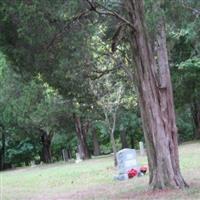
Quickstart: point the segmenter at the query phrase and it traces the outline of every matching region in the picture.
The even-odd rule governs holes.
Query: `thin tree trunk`
[[[111,124],[108,116],[108,114],[104,109],[105,121],[106,121],[108,130],[109,130],[110,140],[113,152],[114,158],[114,165],[117,166],[117,150],[115,140],[114,135],[116,124],[116,115],[115,111],[113,114],[112,112],[112,122]]]
[[[114,135],[114,131],[111,131],[110,135],[110,139],[113,151],[114,159],[114,165],[117,166],[117,157],[116,156],[117,152],[115,140]]]
[[[116,113],[113,113],[112,117],[113,119],[113,123],[112,127],[108,128],[110,129],[110,138],[113,151],[114,157],[114,165],[117,166],[117,150],[115,140],[114,135],[116,124]]]
[[[131,148],[134,149],[135,147],[135,145],[134,134],[131,134],[130,136]]]
[[[1,130],[2,134],[1,140],[2,142],[2,146],[0,150],[0,170],[3,170],[4,169],[5,157],[5,131],[3,125],[0,125],[0,127],[3,129]]]
[[[97,135],[96,130],[96,128],[94,128],[92,132],[93,142],[93,152],[95,156],[101,155],[100,154],[100,147]]]
[[[125,3],[129,15],[129,19],[134,26],[131,32],[130,40],[134,59],[136,67],[135,69],[137,77],[137,86],[144,133],[147,147],[147,152],[150,174],[150,184],[155,189],[162,189],[168,187],[179,188],[183,188],[187,185],[181,175],[179,164],[177,136],[177,132],[174,109],[173,98],[167,54],[165,32],[163,23],[160,24],[157,37],[158,47],[158,62],[155,60],[152,49],[150,39],[148,35],[145,23],[143,0],[127,0]]]
[[[198,103],[198,100],[197,102],[195,98],[193,101],[191,112],[192,110],[192,116],[194,124],[195,139],[200,139],[200,103]]]
[[[44,163],[51,163],[52,160],[51,155],[51,144],[52,138],[51,134],[47,134],[45,131],[41,130],[42,132],[41,140],[42,144],[42,156],[41,158]]]
[[[89,128],[89,124],[88,122],[83,125],[81,122],[80,117],[79,117],[74,114],[74,118],[75,124],[76,133],[78,141],[79,147],[79,152],[81,159],[86,160],[84,159],[89,159],[90,157],[90,155],[87,143],[86,136]]]
[[[3,158],[2,153],[3,155],[2,149],[0,149],[0,171],[3,170]]]
[[[89,122],[86,122],[82,124],[82,133],[83,137],[84,145],[85,159],[89,159],[90,158],[90,154],[89,149],[87,142],[87,136],[89,129]]]
[[[70,159],[72,158],[72,154],[70,146],[67,150],[69,160]]]
[[[122,146],[122,150],[124,148],[128,148],[128,145],[126,135],[126,129],[124,129],[120,131],[120,135]]]

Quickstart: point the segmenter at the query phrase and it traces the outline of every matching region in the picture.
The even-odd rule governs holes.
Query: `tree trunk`
[[[47,134],[46,132],[42,130],[41,143],[42,141],[42,156],[41,158],[44,163],[51,163],[52,159],[51,158],[51,144],[52,138],[51,134]]]
[[[89,123],[87,122],[84,124],[81,123],[80,117],[79,117],[74,114],[74,118],[75,124],[76,133],[78,141],[79,147],[79,152],[81,159],[89,159],[90,157],[90,155],[87,143],[86,137],[89,127]]]
[[[116,124],[116,113],[113,113],[112,116],[113,121],[112,128],[109,124],[110,135],[110,139],[113,151],[114,157],[114,165],[117,166],[117,150],[115,140],[114,135]]]
[[[97,135],[95,127],[92,132],[93,142],[93,150],[94,156],[96,156],[100,155],[100,147]]]
[[[151,45],[151,41],[148,35],[145,23],[143,0],[128,0],[125,2],[128,12],[130,21],[133,25],[130,37],[130,41],[134,60],[136,65],[135,70],[137,77],[137,87],[144,134],[147,147],[147,152],[150,175],[150,185],[155,189],[163,189],[167,187],[178,188],[183,188],[187,185],[181,175],[179,164],[177,136],[177,132],[174,109],[173,98],[167,54],[165,32],[163,23],[160,24],[157,37],[158,46],[158,59],[156,62]]]
[[[1,139],[2,143],[2,146],[0,150],[0,170],[3,170],[4,169],[5,157],[5,132],[4,127],[0,125],[0,127],[3,129],[1,131],[2,135]]]
[[[128,145],[126,135],[126,129],[124,129],[120,131],[120,136],[122,145],[122,149],[127,148],[128,148]]]
[[[192,110],[192,116],[194,124],[195,133],[195,137],[196,139],[200,139],[200,105],[196,99],[194,99],[193,102],[191,112]]]
[[[117,166],[117,155],[116,157],[117,152],[116,145],[114,137],[114,131],[112,130],[110,134],[110,139],[113,151],[114,157],[114,165]]]
[[[67,150],[69,160],[70,159],[72,158],[72,154],[70,146]]]
[[[134,134],[131,133],[130,136],[130,141],[132,150],[133,149],[135,148],[135,143]]]

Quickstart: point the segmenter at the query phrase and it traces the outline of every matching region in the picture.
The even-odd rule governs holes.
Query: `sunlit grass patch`
[[[194,143],[188,143],[180,146],[180,160],[182,172],[185,179],[192,186],[188,189],[184,190],[180,190],[165,191],[157,193],[152,193],[148,188],[148,176],[141,177],[126,181],[114,181],[113,176],[118,172],[114,166],[112,155],[93,159],[76,164],[74,163],[61,163],[32,167],[24,168],[3,172],[0,174],[3,181],[1,188],[3,191],[3,200],[43,200],[70,199],[72,200],[81,199],[139,199],[150,200],[155,199],[172,200],[181,199],[179,200],[200,199],[200,170],[199,172],[200,164],[200,145],[199,141]],[[138,160],[142,165],[147,163],[146,157],[138,156]]]

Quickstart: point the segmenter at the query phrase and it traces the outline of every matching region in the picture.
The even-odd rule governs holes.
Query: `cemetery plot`
[[[136,151],[135,149],[127,149],[129,148],[121,150],[117,153],[117,161],[118,175],[114,177],[115,179],[120,180],[126,180],[135,176],[140,176],[145,174],[147,170],[147,167],[143,166],[141,168],[137,160]]]

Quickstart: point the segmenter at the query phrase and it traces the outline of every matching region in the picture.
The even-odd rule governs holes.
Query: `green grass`
[[[182,191],[178,190],[168,190],[161,192],[156,192],[152,193],[148,188],[148,176],[133,179],[121,182],[113,180],[113,177],[117,172],[113,165],[113,161],[111,156],[98,158],[75,164],[76,163],[70,164],[62,163],[17,169],[0,173],[1,179],[1,200],[45,200],[88,199],[136,199],[143,200],[153,199],[174,200],[178,199],[182,200],[196,199],[200,199],[200,143],[197,142],[193,143],[188,143],[180,146],[180,156],[181,168],[186,181],[190,184],[190,188]],[[145,157],[138,157],[141,164],[146,164],[147,162]]]

